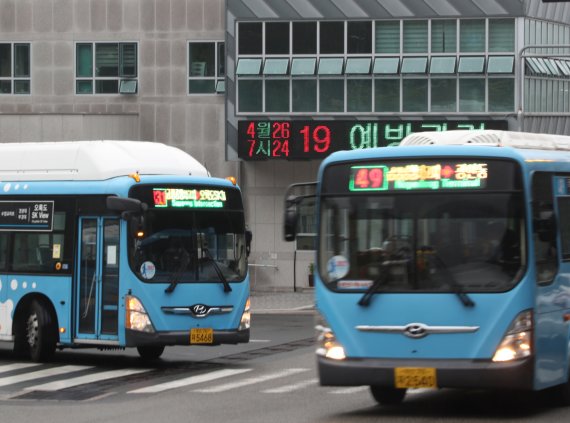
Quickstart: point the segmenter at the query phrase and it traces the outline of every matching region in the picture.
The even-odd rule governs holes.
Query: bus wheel
[[[138,352],[141,358],[145,360],[156,360],[161,356],[165,349],[165,347],[163,346],[141,346],[137,347]]]
[[[29,352],[31,360],[35,362],[44,362],[49,360],[55,352],[57,340],[57,331],[51,314],[40,302],[33,300],[28,311],[25,315],[25,335],[26,347]]]
[[[381,386],[370,386],[371,393],[375,400],[381,405],[395,405],[400,404],[403,400],[406,394],[406,389],[392,388]]]

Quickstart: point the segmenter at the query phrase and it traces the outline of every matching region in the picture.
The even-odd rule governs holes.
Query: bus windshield
[[[247,261],[244,218],[243,211],[235,202],[239,198],[228,191],[223,206],[213,208],[190,208],[185,206],[177,207],[150,207],[144,217],[144,237],[134,237],[130,247],[131,266],[139,278],[146,282],[167,283],[174,284],[192,282],[219,282],[224,283],[242,281],[245,277],[247,270]],[[145,196],[138,196],[144,200]]]
[[[321,198],[320,223],[319,273],[330,289],[346,290],[367,290],[373,285],[377,286],[375,292],[499,292],[511,289],[521,278],[527,263],[523,196],[519,191],[426,191],[411,192],[338,193],[325,195]]]

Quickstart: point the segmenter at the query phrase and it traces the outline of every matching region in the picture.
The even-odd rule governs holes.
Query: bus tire
[[[370,390],[373,397],[379,405],[395,405],[400,404],[403,400],[406,394],[407,389],[393,388],[382,386],[370,386]]]
[[[165,346],[138,346],[137,350],[140,356],[143,360],[157,360],[163,353],[165,349]]]
[[[25,319],[23,327],[24,329],[24,339],[25,347],[29,353],[30,359],[35,362],[42,362],[49,361],[55,352],[57,341],[57,329],[52,315],[48,309],[39,301],[33,299],[28,310],[24,315]],[[21,350],[24,346],[21,339],[14,344]]]

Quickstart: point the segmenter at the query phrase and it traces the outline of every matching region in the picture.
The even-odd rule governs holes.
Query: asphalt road
[[[366,387],[346,388],[320,387],[317,380],[313,340],[313,318],[309,315],[260,315],[254,317],[251,344],[210,348],[168,348],[162,359],[151,365],[141,362],[134,351],[100,352],[89,350],[59,352],[53,363],[34,366],[14,360],[6,345],[0,348],[0,422],[49,422],[64,421],[76,423],[113,422],[157,423],[162,421],[223,423],[230,422],[266,423],[315,422],[430,422],[439,421],[462,422],[540,422],[569,421],[570,408],[554,408],[544,395],[494,392],[444,390],[411,392],[401,406],[377,407]]]

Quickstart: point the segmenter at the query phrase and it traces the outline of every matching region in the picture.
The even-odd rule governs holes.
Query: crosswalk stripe
[[[307,371],[311,369],[301,368],[294,368],[292,369],[287,369],[279,372],[268,374],[262,376],[250,378],[245,379],[240,381],[229,383],[217,386],[211,388],[201,389],[196,390],[193,392],[210,393],[215,393],[227,391],[233,389],[239,388],[245,386],[263,382]]]
[[[0,387],[6,386],[50,376],[55,376],[78,371],[93,368],[90,366],[80,366],[68,365],[66,366],[56,367],[13,376],[5,377],[0,378]]]
[[[156,393],[172,389],[197,384],[231,376],[248,372],[253,369],[225,369],[203,374],[189,377],[178,380],[167,382],[138,389],[127,392],[129,394]]]
[[[36,391],[56,391],[80,385],[102,381],[146,372],[150,371],[150,369],[123,369],[119,370],[115,370],[99,372],[94,374],[85,375],[58,381],[50,382],[24,388],[25,390]]]
[[[354,387],[336,389],[329,392],[331,394],[340,394],[338,395],[346,394],[350,394],[357,393],[368,390],[368,386],[356,386]]]
[[[307,380],[294,384],[286,385],[281,387],[265,390],[261,393],[289,393],[319,383],[317,378]]]
[[[18,370],[33,367],[39,366],[42,364],[38,363],[12,363],[14,364],[0,365],[0,373],[4,373],[9,372],[14,370]]]

